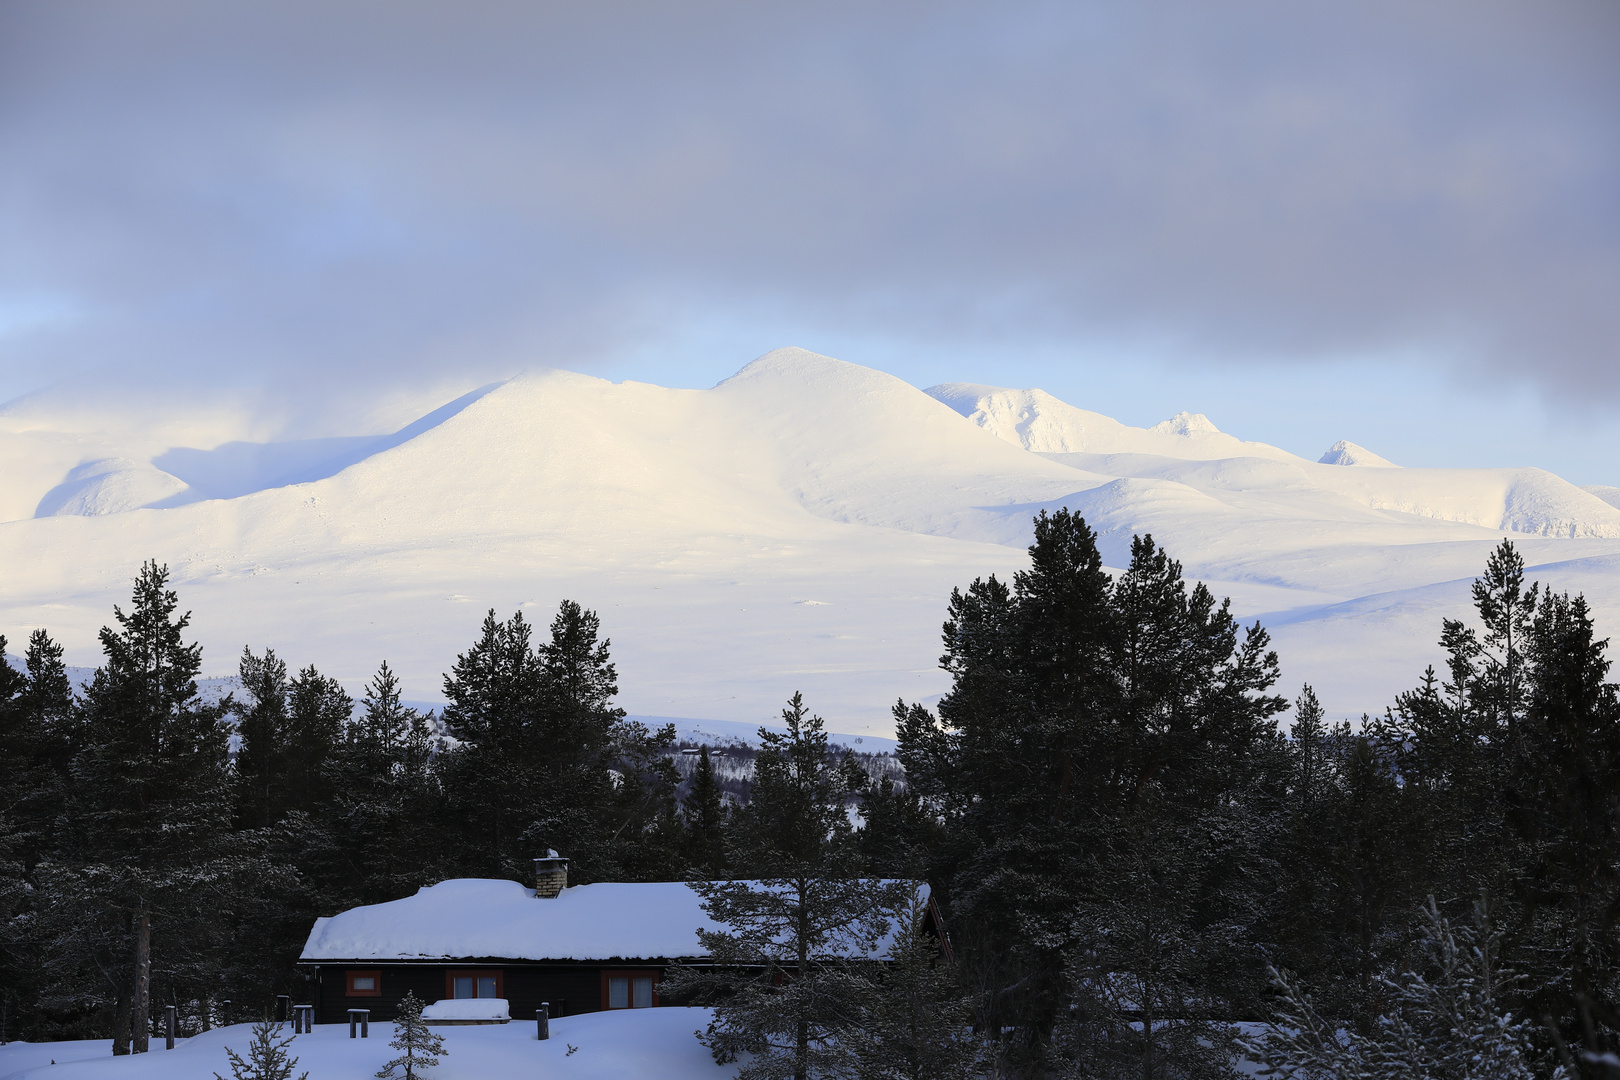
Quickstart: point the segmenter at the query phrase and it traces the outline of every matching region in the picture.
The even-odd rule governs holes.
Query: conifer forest
[[[1603,633],[1583,600],[1528,582],[1520,555],[1504,540],[1473,582],[1473,605],[1433,629],[1445,656],[1377,715],[1336,723],[1308,686],[1293,702],[1275,692],[1286,658],[1145,535],[1122,573],[1105,570],[1094,533],[1080,516],[1064,511],[1038,517],[1027,571],[974,581],[941,598],[947,694],[934,707],[896,702],[897,762],[830,746],[812,702],[783,686],[785,728],[721,759],[625,717],[606,628],[594,612],[564,601],[547,628],[491,612],[444,676],[442,714],[406,707],[395,675],[381,662],[358,702],[313,665],[296,670],[272,647],[239,655],[240,688],[219,701],[198,692],[203,655],[165,567],[148,562],[99,636],[103,657],[91,680],[76,687],[46,630],[9,644],[0,672],[0,1039],[112,1038],[116,1051],[143,1050],[165,1005],[194,1028],[260,1018],[278,996],[309,997],[297,957],[315,919],[458,876],[532,881],[531,859],[554,848],[572,860],[571,882],[692,880],[733,907],[748,899],[724,882],[773,877],[832,895],[875,879],[927,881],[944,914],[951,960],[927,950],[895,960],[893,992],[865,1000],[842,1045],[863,1045],[864,1077],[1224,1077],[1241,1058],[1296,1076],[1604,1076],[1620,1035],[1620,708]],[[732,1000],[762,1011],[811,987],[805,982]],[[717,1054],[762,1045],[723,1027],[709,1031]],[[746,952],[746,936],[714,944]]]

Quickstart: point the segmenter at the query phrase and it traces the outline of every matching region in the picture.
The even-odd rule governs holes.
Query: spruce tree
[[[727,813],[708,748],[705,744],[700,749],[690,788],[682,808],[682,816],[686,831],[685,846],[686,861],[697,877],[711,880],[723,876],[727,868],[726,841]]]
[[[555,847],[570,854],[572,871],[580,881],[642,877],[665,878],[678,871],[681,833],[675,810],[676,772],[664,753],[675,735],[672,725],[654,732],[631,721],[613,703],[618,678],[597,614],[564,600],[550,626],[549,639],[535,647],[532,630],[520,612],[503,624],[490,611],[478,642],[459,657],[445,681],[445,726],[462,745],[444,760],[444,774],[452,810],[467,835],[465,866],[470,872],[528,880],[533,853]]]
[[[238,779],[239,808],[238,819],[246,828],[264,828],[279,817],[276,811],[284,764],[288,685],[287,666],[270,648],[257,657],[245,645],[237,669],[245,700],[237,705],[237,728],[240,744],[234,763]]]
[[[334,798],[333,772],[334,759],[353,713],[353,701],[336,679],[321,675],[311,664],[288,683],[288,706],[282,738],[279,808],[284,812],[318,813]]]
[[[386,661],[367,686],[358,715],[343,727],[343,736],[331,758],[334,846],[341,858],[329,875],[329,907],[386,901],[400,897],[421,886],[455,874],[461,861],[452,848],[466,836],[445,836],[444,777],[434,762],[434,740],[427,717],[401,702],[401,687]],[[452,780],[464,773],[451,773]]]

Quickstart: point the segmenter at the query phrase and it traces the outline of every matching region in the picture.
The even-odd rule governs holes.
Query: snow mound
[[[1399,468],[1394,463],[1354,443],[1344,440],[1340,440],[1327,450],[1318,461],[1322,464],[1384,468]]]
[[[432,1021],[460,1020],[465,1021],[502,1021],[510,1019],[509,1002],[503,998],[464,998],[460,999],[442,999],[423,1008],[422,1014],[423,1020]]]
[[[179,494],[188,488],[184,481],[147,463],[119,457],[91,461],[73,468],[62,483],[46,493],[36,509],[35,517],[63,515],[97,516],[120,513],[144,507]]]

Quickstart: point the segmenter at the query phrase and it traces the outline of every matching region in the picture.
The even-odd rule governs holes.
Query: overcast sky
[[[1591,2],[1196,0],[1180,3],[728,3],[95,2],[21,0],[0,5],[0,399],[65,381],[260,386],[337,401],[401,384],[472,385],[525,368],[554,366],[675,385],[708,386],[771,347],[792,343],[885,369],[922,386],[945,380],[1042,387],[1076,404],[1147,424],[1182,408],[1206,412],[1224,429],[1313,455],[1345,436],[1405,464],[1543,464],[1582,484],[1620,480],[1620,3]]]

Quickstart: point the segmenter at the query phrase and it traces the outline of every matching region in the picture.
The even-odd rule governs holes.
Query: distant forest
[[[970,583],[947,598],[942,664],[953,685],[934,711],[901,700],[893,708],[901,748],[893,758],[826,748],[850,822],[824,837],[826,876],[926,879],[942,904],[954,953],[954,979],[997,1076],[1229,1076],[1232,1024],[1267,1020],[1303,1004],[1352,1035],[1389,1030],[1414,975],[1442,984],[1432,947],[1437,919],[1470,928],[1506,1023],[1524,1024],[1527,1076],[1566,1062],[1597,1076],[1620,1026],[1620,703],[1586,601],[1526,583],[1522,557],[1504,540],[1473,585],[1474,610],[1434,628],[1447,657],[1379,715],[1333,724],[1308,686],[1294,703],[1274,694],[1280,664],[1261,625],[1246,626],[1145,535],[1122,573],[1106,571],[1085,520],[1066,511],[1037,517],[1029,570]],[[754,748],[691,746],[616,709],[617,676],[597,614],[565,601],[546,630],[492,613],[444,678],[445,710],[433,718],[401,704],[398,681],[384,663],[358,702],[313,666],[294,672],[272,651],[241,653],[239,694],[208,704],[196,691],[202,656],[164,567],[149,563],[101,636],[104,663],[76,693],[52,638],[34,631],[19,662],[0,668],[0,1039],[112,1038],[116,1048],[140,1047],[166,1004],[191,1028],[262,1016],[277,996],[312,997],[296,958],[315,918],[457,876],[532,880],[531,859],[552,847],[571,859],[571,881],[726,880],[768,875],[759,835],[742,836]],[[761,745],[786,761],[793,750],[778,734]]]

